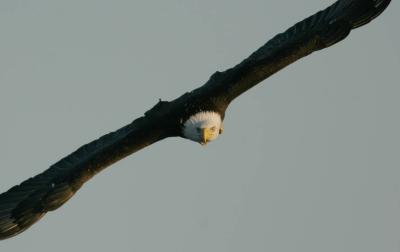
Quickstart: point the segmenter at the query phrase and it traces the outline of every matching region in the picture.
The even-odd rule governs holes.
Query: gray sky
[[[386,12],[371,24],[356,30],[343,42],[295,63],[238,98],[227,111],[224,134],[205,148],[184,139],[168,139],[147,148],[112,166],[91,180],[62,208],[45,216],[42,220],[20,236],[0,242],[0,251],[135,251],[186,251],[228,252],[256,251],[353,252],[400,251],[400,136],[399,101],[400,37],[398,30],[400,3],[394,0]],[[0,4],[0,114],[1,118],[0,135],[0,188],[2,192],[45,169],[83,144],[124,125],[141,115],[161,98],[170,100],[203,84],[213,72],[233,66],[278,33],[304,18],[331,4],[334,0],[250,0],[246,1],[208,0],[132,1],[58,0],[2,0]]]

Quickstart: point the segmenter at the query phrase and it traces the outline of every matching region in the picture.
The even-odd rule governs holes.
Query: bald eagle
[[[142,116],[128,125],[101,137],[83,146],[51,166],[43,172],[13,187],[0,195],[0,239],[5,239],[23,232],[47,213],[60,207],[76,193],[84,183],[105,168],[123,158],[145,147],[168,137],[181,137],[192,140],[204,145],[218,137],[223,132],[223,121],[227,107],[234,99],[249,89],[293,62],[314,52],[328,47],[344,39],[352,30],[369,22],[383,12],[392,0],[338,0],[334,4],[296,24],[284,32],[277,35],[236,66],[225,71],[214,73],[204,85],[172,101],[160,101]]]

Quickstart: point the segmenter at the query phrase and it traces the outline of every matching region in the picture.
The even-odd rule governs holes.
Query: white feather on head
[[[202,138],[201,129],[209,129],[210,134],[208,136],[207,141],[211,141],[216,139],[220,133],[222,126],[222,119],[219,113],[212,111],[203,111],[197,113],[193,115],[184,123],[183,128],[183,133],[184,137],[197,142],[202,143]]]

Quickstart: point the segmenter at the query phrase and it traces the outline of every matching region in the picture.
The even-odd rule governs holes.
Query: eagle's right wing
[[[13,187],[0,195],[0,240],[5,239],[18,234],[28,228],[42,217],[46,212],[54,210],[62,205],[75,194],[76,191],[88,180],[101,170],[113,163],[136,151],[173,134],[169,129],[167,124],[168,120],[161,116],[152,116],[150,113],[145,116],[138,118],[130,124],[116,131],[103,136],[96,140],[79,148],[79,149],[59,161],[42,173],[25,181],[19,185]]]

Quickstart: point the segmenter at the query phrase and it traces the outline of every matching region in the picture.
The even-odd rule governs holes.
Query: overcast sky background
[[[314,54],[290,66],[238,98],[227,111],[224,134],[205,148],[184,139],[168,139],[147,148],[117,163],[91,180],[62,208],[45,216],[41,221],[19,236],[0,242],[0,251],[14,252],[29,251],[53,252],[76,251],[189,251],[228,252],[256,251],[353,252],[400,251],[400,163],[399,72],[400,66],[399,1],[394,1],[387,10],[372,23],[354,31],[347,39],[331,48]],[[159,98],[170,100],[203,84],[213,72],[234,66],[273,36],[306,17],[332,4],[334,0],[250,0],[246,1],[210,0],[130,1],[60,0],[2,0],[0,4],[0,117],[0,192],[4,191],[43,170],[80,146],[130,122],[155,104]]]

